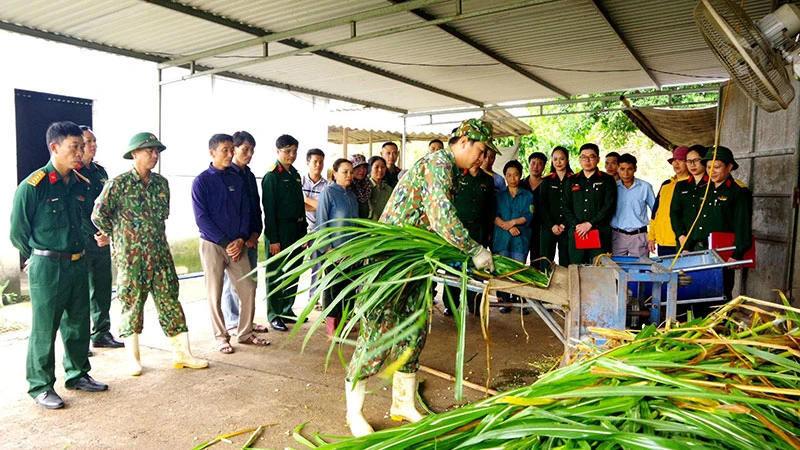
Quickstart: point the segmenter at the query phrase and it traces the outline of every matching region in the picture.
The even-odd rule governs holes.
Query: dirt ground
[[[302,335],[288,340],[288,333],[270,332],[264,336],[272,342],[270,347],[256,348],[234,344],[236,352],[226,356],[215,350],[203,282],[203,278],[181,281],[181,300],[186,313],[194,355],[210,360],[210,367],[204,370],[172,369],[170,347],[158,324],[152,300],[148,300],[141,349],[144,372],[139,378],[117,373],[124,356],[124,349],[97,349],[91,360],[93,378],[110,384],[110,391],[95,394],[64,389],[60,342],[57,356],[56,389],[68,406],[52,412],[39,407],[26,393],[25,365],[30,307],[29,302],[0,308],[0,327],[19,325],[21,329],[0,333],[0,377],[4,382],[0,395],[0,449],[190,449],[221,434],[267,425],[255,448],[306,448],[292,438],[292,429],[307,422],[303,435],[310,437],[316,432],[331,435],[345,435],[344,370],[335,353],[326,371],[324,361],[329,345],[323,333],[315,335],[301,354]],[[530,339],[526,339],[518,313],[502,314],[491,307],[491,387],[503,390],[533,382],[541,369],[559,357],[564,347],[534,313],[523,317]],[[454,372],[456,329],[452,319],[435,312],[421,364],[450,374]],[[487,377],[486,348],[477,318],[469,316],[465,373],[470,381],[484,386]],[[443,412],[457,406],[453,383],[420,371],[420,395],[433,412]],[[370,382],[364,412],[376,430],[396,426],[389,418],[391,389],[375,376]],[[240,448],[250,433],[229,439],[235,446],[221,441],[211,449]],[[465,403],[482,399],[485,393],[465,388]],[[267,323],[264,300],[257,302],[256,322]],[[116,330],[120,306],[115,300],[112,307],[112,330]],[[343,357],[349,360],[353,347],[343,347]],[[297,299],[296,311],[302,308],[303,298]],[[258,298],[264,298],[261,285]]]

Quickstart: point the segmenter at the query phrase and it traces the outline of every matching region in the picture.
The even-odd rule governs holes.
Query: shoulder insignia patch
[[[747,184],[742,181],[738,179],[734,179],[735,183],[740,187],[746,188],[748,187]]]
[[[43,180],[47,173],[43,170],[39,170],[33,175],[27,181],[29,185],[36,186]]]
[[[268,172],[272,172],[277,168],[277,164],[273,164],[268,170]]]

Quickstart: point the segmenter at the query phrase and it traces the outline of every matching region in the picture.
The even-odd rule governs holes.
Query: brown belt
[[[69,253],[59,252],[47,250],[43,250],[33,249],[32,253],[35,255],[43,256],[48,258],[65,260],[76,261],[80,260],[85,254],[85,251],[81,251],[80,253]]]

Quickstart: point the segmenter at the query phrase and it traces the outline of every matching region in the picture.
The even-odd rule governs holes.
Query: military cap
[[[736,170],[739,166],[735,160],[732,152],[728,147],[718,146],[716,153],[716,160],[720,161],[726,164],[733,164],[732,170]],[[702,159],[703,162],[710,161],[714,158],[714,146],[708,148],[706,155]]]
[[[122,157],[125,159],[133,159],[132,154],[133,151],[139,149],[152,148],[156,148],[163,152],[166,148],[158,139],[154,134],[147,132],[136,133],[130,140],[127,150]]]
[[[462,122],[460,126],[453,133],[454,137],[467,136],[470,140],[479,141],[485,144],[487,148],[495,152],[496,154],[501,155],[492,138],[493,130],[491,123],[478,119],[469,119]]]

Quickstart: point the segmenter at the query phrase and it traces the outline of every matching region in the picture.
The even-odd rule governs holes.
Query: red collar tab
[[[280,163],[278,166],[278,172],[281,173],[284,171],[283,167]]]
[[[731,179],[729,177],[725,182],[725,186],[729,188],[731,187],[732,183]]]
[[[79,163],[76,169],[77,170],[81,170],[84,166],[83,167],[82,163]]]
[[[58,180],[56,172],[54,171],[49,174],[49,180],[51,184],[55,184]]]

